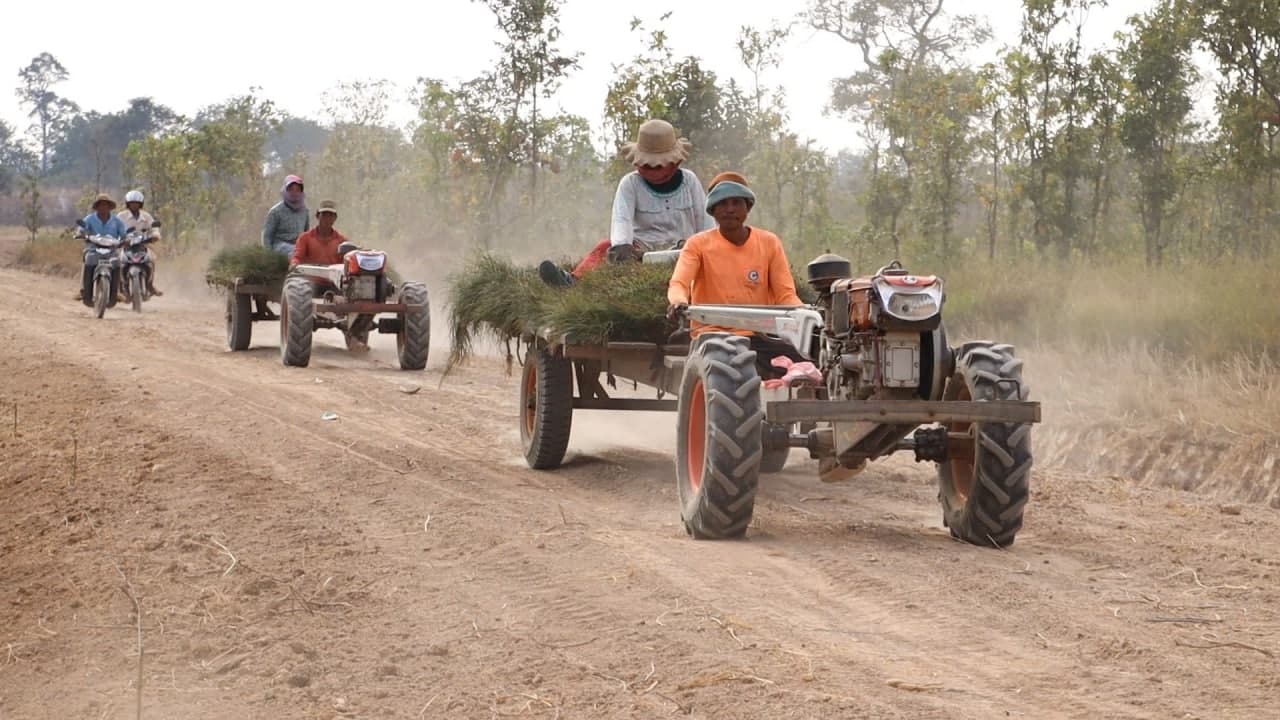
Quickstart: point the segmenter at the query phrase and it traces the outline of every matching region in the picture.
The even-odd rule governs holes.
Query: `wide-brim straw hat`
[[[91,207],[96,209],[100,203],[106,202],[110,205],[110,209],[114,210],[117,206],[117,204],[109,194],[101,193],[96,196]]]
[[[633,166],[661,166],[683,162],[687,159],[693,145],[685,138],[678,137],[674,127],[664,120],[653,119],[647,121],[640,126],[636,141],[625,144],[622,148],[622,155]]]

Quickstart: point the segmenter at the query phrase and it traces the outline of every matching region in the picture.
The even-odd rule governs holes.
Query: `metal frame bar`
[[[884,425],[902,424],[977,422],[1034,423],[1041,422],[1040,403],[1025,401],[936,401],[914,400],[858,401],[791,400],[768,402],[766,413],[768,422],[787,424],[799,422],[871,422]]]
[[[641,399],[619,398],[603,399],[575,397],[573,404],[574,409],[593,410],[646,411],[673,412],[677,410],[677,401],[669,399]]]

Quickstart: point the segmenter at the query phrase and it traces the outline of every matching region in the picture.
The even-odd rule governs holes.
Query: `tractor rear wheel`
[[[530,468],[541,470],[559,468],[567,449],[571,431],[573,410],[573,377],[571,361],[553,354],[545,348],[536,348],[524,362],[521,384],[520,403],[520,435],[526,461]]]
[[[302,277],[293,277],[286,280],[282,293],[280,327],[280,349],[282,363],[287,366],[305,367],[309,364],[314,330],[314,308],[313,289],[311,283]]]
[[[751,521],[763,455],[762,436],[764,412],[760,394],[762,381],[755,367],[755,353],[750,347],[748,338],[734,335],[708,333],[697,337],[686,362],[678,402],[676,475],[682,518],[688,533],[699,540],[742,537]]]
[[[983,423],[956,423],[947,427],[950,433],[968,434],[972,439],[962,450],[952,446],[948,460],[938,464],[939,495],[944,521],[953,537],[973,544],[1001,548],[1010,546],[1022,526],[1024,509],[1028,500],[1032,457],[1029,424],[987,422]],[[1030,391],[1021,381],[1022,360],[1015,358],[1012,346],[969,342],[957,350],[956,368],[945,389],[943,399],[968,401],[1026,400]]]
[[[250,345],[252,330],[252,296],[245,294],[240,294],[228,289],[226,307],[226,327],[228,348],[232,351],[242,351],[247,349]]]
[[[397,335],[397,347],[399,363],[402,370],[423,370],[427,365],[430,339],[430,325],[429,294],[425,285],[415,282],[406,282],[400,287],[400,301],[417,307],[404,312],[401,318],[401,328]]]

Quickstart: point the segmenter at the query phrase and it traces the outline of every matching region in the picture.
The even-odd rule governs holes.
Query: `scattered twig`
[[[315,614],[315,610],[311,606],[309,602],[301,597],[296,591],[296,589],[289,583],[288,588],[290,596],[296,601],[310,614]]]
[[[712,615],[708,614],[709,618],[718,624],[723,628],[727,630],[728,633],[741,647],[745,647],[745,643],[736,635],[731,623],[726,623]]]
[[[1188,617],[1155,617],[1146,619],[1146,622],[1155,623],[1204,624],[1222,623],[1224,621],[1220,618],[1216,618],[1212,619],[1208,618]]]
[[[1194,581],[1200,588],[1208,590],[1218,590],[1222,589],[1235,590],[1251,590],[1252,588],[1248,586],[1241,586],[1224,584],[1220,585],[1210,586],[1205,585],[1198,576],[1198,572],[1192,568],[1183,568],[1183,569],[1161,579],[1164,580],[1169,580],[1184,574],[1190,573]]]
[[[141,720],[143,707],[143,692],[144,672],[143,668],[144,650],[141,606],[131,583],[123,571],[113,562],[115,568],[125,584],[121,589],[132,602],[134,607],[136,624],[138,660],[137,667],[136,692],[136,720]]]
[[[829,496],[806,496],[801,498],[800,498],[799,502],[822,501],[827,501],[833,499]]]
[[[564,649],[584,646],[595,641],[598,638],[590,638],[586,640],[575,642],[558,644],[542,641],[530,634],[530,639],[542,646],[554,649]]]
[[[944,689],[943,685],[939,683],[914,683],[899,679],[890,679],[885,682],[888,686],[905,691],[916,692],[931,692]]]
[[[231,564],[222,574],[223,577],[227,576],[234,568],[238,562],[237,558],[222,543],[215,539],[210,538],[213,543],[217,545],[219,549],[231,559]]]
[[[1206,649],[1227,648],[1231,647],[1249,650],[1257,652],[1269,657],[1274,657],[1273,651],[1244,643],[1236,641],[1230,641],[1224,642],[1212,641],[1205,644],[1196,644],[1177,639],[1175,644],[1180,646],[1197,649]]]
[[[426,712],[438,697],[438,694],[431,697],[423,707],[419,713],[418,716],[420,719],[425,717]]]

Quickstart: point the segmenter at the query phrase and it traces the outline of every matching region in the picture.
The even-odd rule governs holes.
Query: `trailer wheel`
[[[408,310],[401,316],[401,328],[397,335],[397,349],[399,362],[401,370],[423,370],[427,364],[430,340],[430,318],[428,290],[425,285],[415,282],[406,282],[400,288],[400,298],[403,303],[420,306],[416,309]]]
[[[554,355],[545,348],[537,348],[526,360],[522,374],[520,398],[520,435],[526,462],[531,469],[545,470],[559,467],[567,450],[571,430],[573,410],[573,384],[572,361]]]
[[[239,294],[228,289],[226,305],[226,322],[227,344],[230,351],[242,351],[247,349],[250,345],[252,330],[252,299],[251,295]]]
[[[1029,424],[988,422],[984,423],[956,423],[949,426],[949,432],[968,434],[973,438],[962,450],[952,447],[948,460],[938,464],[939,495],[944,521],[953,537],[973,544],[1003,548],[1011,545],[1022,526],[1024,510],[1029,497],[1029,483],[1032,460]],[[1027,387],[1021,383],[1022,361],[1014,356],[1012,346],[983,343],[967,343],[957,350],[956,368],[945,389],[944,400],[1026,400],[1029,394]]]
[[[301,277],[293,277],[286,280],[282,294],[280,326],[281,335],[280,348],[282,363],[287,366],[305,367],[309,364],[314,330],[314,309],[313,290],[309,281]]]
[[[760,393],[762,381],[755,367],[755,353],[750,347],[748,338],[734,335],[708,333],[697,338],[686,362],[679,397],[676,475],[683,523],[691,536],[701,539],[735,538],[744,535],[752,518],[762,458],[762,430],[764,414]]]

